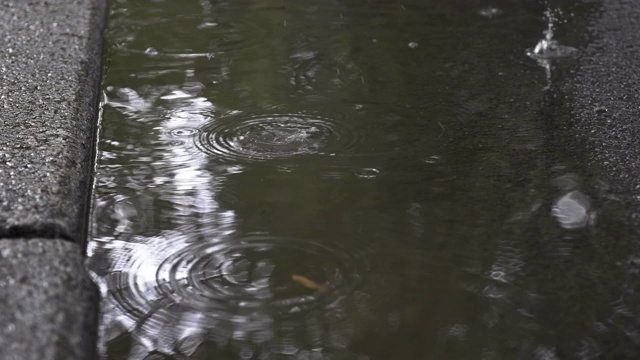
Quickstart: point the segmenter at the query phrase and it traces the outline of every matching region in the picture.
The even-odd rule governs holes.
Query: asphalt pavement
[[[640,2],[632,0],[616,0],[584,1],[593,5],[594,9],[587,23],[589,43],[582,52],[574,73],[565,80],[559,87],[560,92],[566,97],[564,106],[570,111],[572,120],[569,125],[576,135],[584,141],[586,155],[591,167],[607,185],[609,194],[617,197],[630,204],[632,211],[628,219],[636,225],[640,225]]]

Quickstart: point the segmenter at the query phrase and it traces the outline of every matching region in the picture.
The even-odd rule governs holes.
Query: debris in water
[[[291,277],[293,281],[309,289],[315,290],[319,292],[325,292],[329,290],[329,287],[326,286],[318,283],[304,276],[295,274],[291,276]]]

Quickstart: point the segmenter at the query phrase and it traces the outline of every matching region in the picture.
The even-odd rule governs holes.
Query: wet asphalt
[[[630,205],[629,221],[636,225],[640,225],[640,3],[632,0],[605,0],[601,1],[585,1],[594,5],[594,9],[587,23],[589,41],[587,46],[583,49],[578,64],[573,72],[557,89],[564,102],[561,106],[569,111],[571,120],[566,125],[584,144],[589,166],[609,187],[608,192]]]

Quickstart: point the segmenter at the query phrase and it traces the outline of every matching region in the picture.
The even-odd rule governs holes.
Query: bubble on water
[[[575,229],[584,227],[589,224],[593,216],[590,211],[590,202],[588,197],[578,190],[576,190],[568,193],[556,200],[553,206],[551,213],[562,227],[568,229]]]
[[[189,137],[194,136],[199,133],[199,129],[186,127],[184,128],[177,128],[169,130],[169,136],[172,137],[182,138],[183,137]]]
[[[418,43],[416,42],[412,42],[414,41],[408,43],[408,47],[412,48],[413,49],[417,48],[418,47]]]

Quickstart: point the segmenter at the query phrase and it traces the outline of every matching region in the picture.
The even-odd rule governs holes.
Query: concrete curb
[[[83,270],[84,255],[78,246],[67,241],[51,239],[13,239],[0,241],[0,306],[3,310],[0,314],[0,359],[9,360],[48,359],[95,359],[98,302],[98,289]]]
[[[98,300],[98,291],[85,272],[84,255],[98,104],[102,48],[102,34],[106,12],[106,0],[7,0],[0,3],[0,307],[0,359],[95,359]]]
[[[101,66],[102,32],[105,13],[106,0],[57,0],[53,2],[9,0],[0,4],[0,37],[3,51],[0,56],[0,185],[0,238],[25,237],[63,238],[82,244],[86,236],[86,222],[91,176]]]

